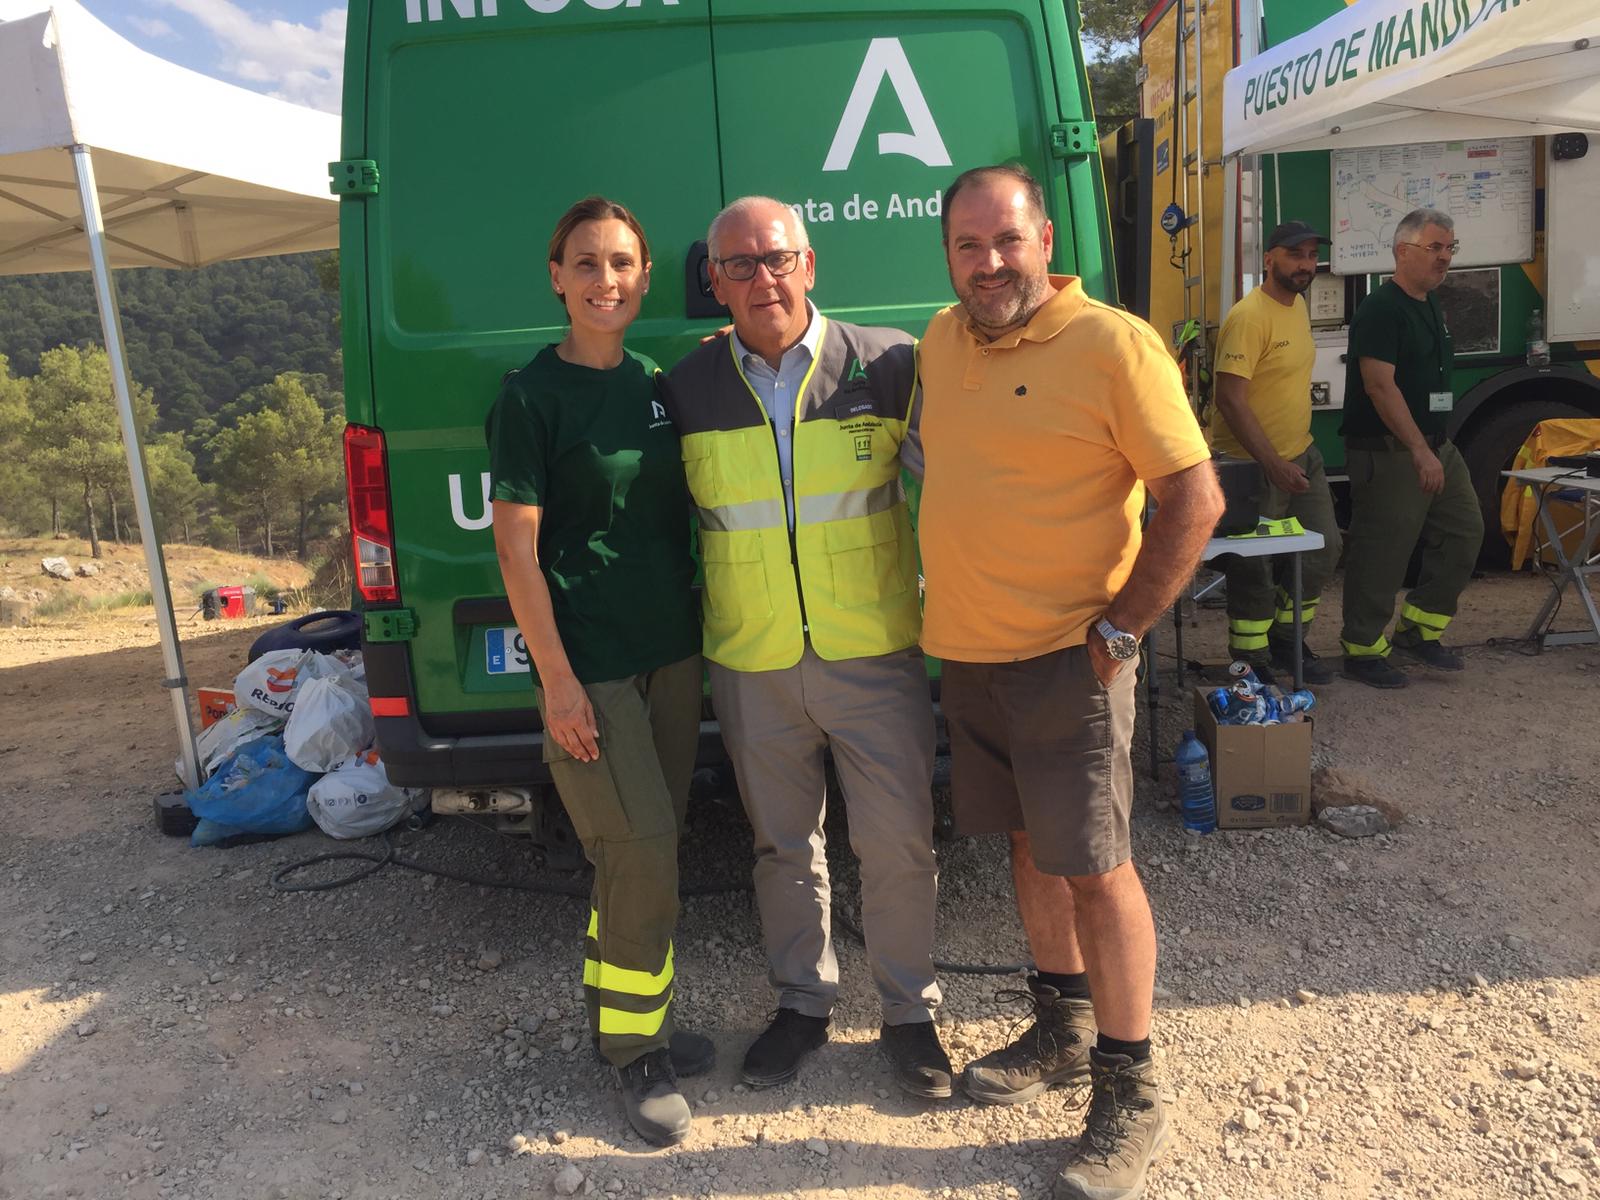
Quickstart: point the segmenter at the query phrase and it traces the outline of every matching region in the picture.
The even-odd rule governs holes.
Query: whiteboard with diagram
[[[1534,254],[1534,155],[1532,138],[1506,138],[1336,150],[1332,152],[1332,224],[1331,271],[1341,275],[1392,271],[1394,228],[1406,213],[1420,207],[1437,208],[1452,215],[1461,247],[1453,266],[1468,267],[1532,261]]]

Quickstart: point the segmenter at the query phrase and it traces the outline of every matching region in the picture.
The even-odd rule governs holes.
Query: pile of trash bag
[[[200,820],[191,837],[191,845],[214,845],[288,835],[316,826],[333,838],[358,838],[379,834],[428,804],[428,790],[398,787],[390,782],[374,744],[375,732],[360,651],[285,649],[263,654],[238,674],[234,687],[236,709],[204,730],[196,741],[203,784],[185,795],[188,806]]]

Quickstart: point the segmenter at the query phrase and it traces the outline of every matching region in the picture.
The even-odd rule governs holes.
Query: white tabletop
[[[1554,467],[1538,467],[1502,472],[1505,476],[1529,484],[1557,484],[1561,487],[1569,487],[1600,495],[1600,478],[1587,477],[1584,468]]]
[[[1207,542],[1202,557],[1202,561],[1209,561],[1217,557],[1228,554],[1250,557],[1310,551],[1320,549],[1325,545],[1325,538],[1320,532],[1307,531],[1300,534],[1295,534],[1213,538]]]

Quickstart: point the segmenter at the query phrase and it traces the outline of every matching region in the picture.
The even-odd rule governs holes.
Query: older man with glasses
[[[712,287],[733,316],[733,333],[690,352],[669,375],[668,410],[680,433],[687,478],[698,512],[704,580],[704,646],[717,714],[755,836],[755,886],[778,1009],[743,1061],[742,1079],[753,1088],[779,1085],[795,1075],[804,1056],[827,1040],[840,977],[830,937],[830,891],[823,830],[826,752],[833,758],[860,867],[862,924],[884,1018],[879,1042],[903,1091],[927,1099],[952,1095],[951,1067],[931,1021],[940,997],[932,960],[936,881],[930,789],[934,750],[934,721],[923,656],[916,552],[900,469],[921,470],[915,427],[919,398],[914,339],[898,330],[856,326],[824,317],[806,298],[815,281],[815,257],[797,213],[776,199],[745,196],[720,212],[707,233]]]
[[[1452,390],[1453,342],[1436,294],[1459,246],[1449,214],[1422,207],[1403,216],[1394,233],[1394,274],[1361,304],[1349,333],[1343,427],[1353,509],[1347,547],[1342,640],[1345,676],[1379,688],[1405,687],[1408,676],[1390,662],[1392,655],[1436,670],[1461,671],[1463,658],[1441,642],[1469,579],[1483,540],[1482,514],[1465,462],[1446,434],[1455,399]],[[1391,642],[1386,632],[1409,562],[1420,541],[1422,555],[1416,585],[1407,593]]]

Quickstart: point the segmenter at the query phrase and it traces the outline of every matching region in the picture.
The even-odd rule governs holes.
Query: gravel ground
[[[0,632],[0,1130],[0,1197],[503,1198],[554,1195],[789,1197],[1043,1197],[1081,1118],[1061,1091],[1014,1110],[912,1102],[894,1091],[875,1047],[878,1017],[861,948],[840,939],[845,984],[833,1039],[789,1086],[752,1094],[736,1082],[739,1056],[772,1007],[748,880],[749,832],[739,814],[712,800],[697,804],[683,862],[688,882],[736,889],[687,899],[677,944],[682,1022],[714,1036],[722,1058],[713,1073],[685,1083],[698,1120],[684,1147],[655,1153],[625,1130],[612,1082],[588,1048],[578,976],[584,901],[466,885],[391,866],[343,890],[280,896],[269,879],[282,865],[332,848],[316,834],[230,850],[194,850],[154,830],[149,797],[170,779],[169,710],[150,684],[159,668],[147,617]],[[1594,781],[1600,648],[1579,646],[1532,658],[1516,646],[1480,644],[1520,633],[1542,594],[1535,579],[1498,577],[1475,584],[1453,637],[1470,644],[1468,673],[1389,694],[1339,683],[1322,690],[1315,759],[1404,812],[1394,833],[1352,842],[1315,828],[1191,838],[1166,805],[1172,782],[1140,776],[1134,839],[1161,935],[1156,1050],[1178,1137],[1147,1190],[1155,1198],[1586,1196],[1600,1187],[1600,854]],[[999,843],[941,845],[940,954],[948,960],[1001,964],[1025,957]],[[395,838],[409,858],[481,877],[582,887],[581,877],[550,875],[522,842],[455,818]],[[1002,1041],[1012,1022],[992,995],[1018,978],[944,974],[943,1034],[957,1065]],[[192,679],[226,683],[255,629],[197,635],[186,650]],[[838,902],[853,915],[858,889],[841,822],[830,825]],[[1220,663],[1222,616],[1200,612],[1187,651]],[[1167,671],[1162,742],[1168,756],[1189,708]],[[1337,587],[1325,603],[1324,645],[1337,621]],[[298,877],[332,879],[337,862]]]

